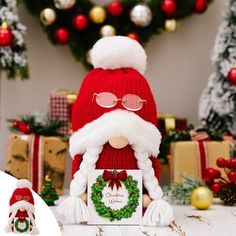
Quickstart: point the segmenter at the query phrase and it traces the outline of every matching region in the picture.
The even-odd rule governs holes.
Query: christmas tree
[[[230,0],[224,19],[222,23],[219,28],[218,34],[216,38],[215,43],[213,50],[212,57],[212,61],[214,65],[214,70],[209,79],[208,83],[201,96],[200,101],[199,116],[203,124],[222,132],[227,134],[236,135],[236,66],[236,0]]]
[[[43,188],[40,195],[45,202],[48,206],[55,206],[54,201],[58,200],[58,196],[54,186],[51,179],[50,180],[49,176],[46,176],[45,179],[45,181],[43,185]]]
[[[28,78],[28,69],[26,52],[26,48],[25,44],[24,39],[26,28],[24,25],[19,22],[19,18],[17,12],[17,0],[0,0],[0,71],[3,70],[7,71],[8,78],[14,78],[19,75],[23,79]]]

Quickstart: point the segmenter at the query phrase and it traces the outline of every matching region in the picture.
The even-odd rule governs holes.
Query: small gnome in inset
[[[156,127],[157,117],[156,105],[151,90],[143,74],[146,68],[146,53],[138,42],[127,37],[119,36],[101,38],[94,46],[91,52],[91,58],[94,69],[90,71],[84,79],[73,108],[72,119],[72,123],[73,133],[70,139],[70,153],[73,159],[72,168],[72,178],[70,186],[70,197],[60,204],[57,210],[62,219],[66,223],[77,223],[86,222],[89,216],[87,207],[84,201],[86,192],[88,173],[93,169],[120,169],[124,170],[133,169],[138,169],[142,170],[144,190],[143,203],[144,213],[142,225],[151,226],[162,226],[169,225],[173,220],[173,213],[172,209],[168,203],[162,199],[163,193],[159,185],[160,167],[157,157],[161,140],[161,135],[159,131]]]
[[[35,218],[34,214],[35,210],[34,203],[34,199],[31,191],[32,185],[29,181],[25,179],[22,179],[17,182],[16,188],[11,196],[9,204],[10,204],[9,217],[8,223],[6,229],[7,232],[11,232],[18,233],[35,235],[39,234],[39,232],[36,226],[35,222]]]

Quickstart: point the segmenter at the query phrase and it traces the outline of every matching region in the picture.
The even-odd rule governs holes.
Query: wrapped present
[[[55,185],[57,193],[61,196],[63,187],[65,171],[65,161],[67,156],[68,150],[68,143],[59,137],[46,137],[41,135],[37,135],[31,134],[32,135],[18,134],[10,134],[8,143],[7,160],[5,171],[13,176],[19,179],[24,178],[29,179],[32,183],[34,192],[40,193],[45,176],[49,175],[53,181],[54,186]]]
[[[65,123],[65,126],[59,129],[60,133],[61,133],[67,136],[70,135],[71,131],[71,113],[73,104],[76,98],[76,94],[70,91],[66,90],[54,90],[50,95],[50,119],[53,120],[59,119]]]
[[[169,133],[169,131],[178,130],[176,131],[181,131],[186,129],[187,127],[187,119],[185,118],[178,117],[171,114],[169,114],[159,113],[158,118],[158,127],[162,135],[165,135]]]
[[[171,150],[169,158],[170,166],[170,178],[172,183],[178,182],[182,182],[182,176],[186,176],[192,178],[203,179],[205,174],[205,169],[210,166],[217,169],[216,162],[217,158],[222,157],[229,158],[230,152],[230,146],[229,142],[205,141],[186,141],[182,142],[175,142],[171,144]],[[225,173],[221,171],[224,177]]]

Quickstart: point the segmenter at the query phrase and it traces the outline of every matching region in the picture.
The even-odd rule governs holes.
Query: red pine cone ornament
[[[14,37],[12,33],[11,29],[8,28],[8,26],[7,22],[3,22],[1,27],[0,28],[0,46],[10,46],[12,44]]]
[[[212,168],[207,168],[205,172],[205,182],[218,197],[222,200],[224,205],[235,205],[236,203],[236,158],[226,159],[219,157],[216,162],[216,163],[219,168],[223,168],[223,169],[226,174],[227,178],[224,178],[219,170]]]
[[[12,127],[16,128],[18,131],[24,134],[29,134],[30,132],[30,128],[28,124],[24,122],[20,121],[12,121]]]
[[[199,14],[200,14],[206,11],[208,4],[207,0],[195,0],[194,11]]]
[[[233,67],[233,69],[232,67],[228,73],[227,77],[229,82],[233,85],[236,85],[236,67]]]
[[[162,11],[169,17],[171,17],[175,15],[177,7],[176,8],[176,4],[175,0],[163,0],[162,4],[161,8],[162,6]]]

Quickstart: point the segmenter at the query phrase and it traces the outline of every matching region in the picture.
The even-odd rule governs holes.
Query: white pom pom
[[[66,224],[82,223],[87,222],[88,220],[89,215],[87,206],[86,205],[80,197],[78,197],[70,196],[61,203],[60,204],[57,208],[57,212],[61,221]]]
[[[97,41],[93,48],[91,52],[91,60],[94,68],[113,69],[124,68],[132,68],[138,70],[142,74],[144,74],[146,67],[146,63],[147,57],[145,52],[141,45],[135,40],[122,36],[112,36],[108,37],[105,37]]]
[[[16,187],[19,188],[30,188],[31,190],[32,186],[32,185],[30,181],[26,179],[21,179],[17,182]]]
[[[155,200],[151,202],[146,211],[143,217],[142,224],[145,226],[168,226],[174,220],[173,211],[171,207],[166,201],[162,200]]]

